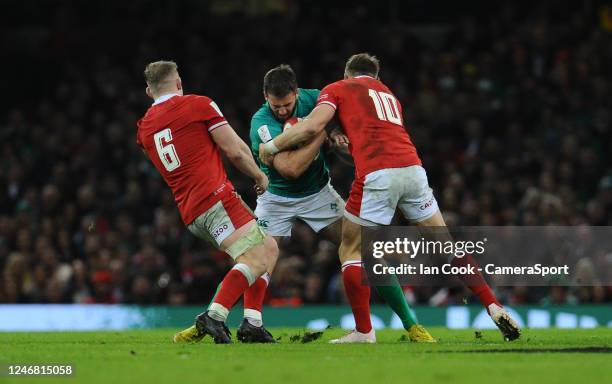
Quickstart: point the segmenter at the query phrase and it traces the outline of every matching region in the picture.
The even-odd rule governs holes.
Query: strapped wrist
[[[271,140],[264,144],[264,148],[265,147],[267,153],[274,155],[280,151],[276,145],[274,144],[274,140]]]

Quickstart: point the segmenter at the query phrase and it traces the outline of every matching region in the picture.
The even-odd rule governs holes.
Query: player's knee
[[[270,236],[266,236],[265,240],[264,241],[264,248],[265,254],[267,257],[268,266],[270,265],[274,265],[276,262],[278,258],[279,254],[279,249],[276,241]]]
[[[269,267],[274,265],[278,257],[279,252],[278,247],[276,243],[273,238],[267,236],[264,241],[264,243],[260,246],[253,248],[250,259],[256,269],[262,273],[268,270]]]

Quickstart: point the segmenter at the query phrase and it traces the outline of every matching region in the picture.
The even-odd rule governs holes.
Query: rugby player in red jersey
[[[199,340],[206,335],[211,335],[216,343],[231,343],[231,336],[225,322],[231,308],[247,289],[257,281],[268,269],[272,269],[278,256],[278,248],[273,238],[266,235],[256,222],[253,214],[235,191],[222,164],[221,153],[225,155],[236,168],[254,180],[256,192],[263,193],[268,185],[267,176],[259,169],[252,156],[249,146],[241,140],[223,116],[218,106],[209,97],[184,94],[176,63],[169,61],[157,61],[147,65],[144,72],[147,85],[146,92],[155,102],[138,122],[137,141],[172,191],[183,221],[187,227],[194,235],[209,241],[232,257],[236,263],[224,278],[212,302],[206,311],[196,317],[195,324],[174,336],[174,342]],[[268,333],[262,326],[259,333]]]
[[[355,177],[346,206],[343,221],[342,242],[339,250],[344,284],[356,320],[356,330],[331,343],[375,342],[376,338],[370,320],[369,298],[370,287],[361,283],[361,226],[389,225],[398,207],[408,220],[419,226],[446,226],[444,222],[416,149],[405,129],[403,122],[402,106],[390,90],[378,79],[379,63],[377,58],[365,53],[352,55],[346,63],[344,79],[328,85],[321,91],[315,108],[304,120],[265,144],[260,144],[260,158],[266,164],[270,163],[275,153],[309,140],[316,135],[336,116],[350,142],[349,149],[355,164]],[[516,323],[501,305],[480,273],[474,277],[458,276],[479,299],[507,341],[519,338],[520,331]],[[451,264],[461,266],[474,263],[470,255],[462,258],[453,258]]]

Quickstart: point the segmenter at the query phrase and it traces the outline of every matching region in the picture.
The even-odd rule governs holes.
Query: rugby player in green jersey
[[[331,185],[325,154],[321,148],[328,134],[323,131],[309,142],[294,150],[278,153],[269,167],[259,161],[259,166],[269,179],[269,184],[266,192],[258,197],[255,214],[261,227],[278,241],[283,237],[291,236],[292,224],[298,219],[339,246],[341,238],[342,220],[345,203]],[[294,122],[310,113],[315,106],[320,90],[298,88],[295,74],[289,65],[281,65],[267,72],[264,78],[263,90],[266,103],[252,116],[250,134],[252,152],[258,160],[259,144],[268,142],[279,135]],[[270,274],[265,274],[244,293],[244,319],[238,331],[238,339],[244,342],[274,342],[271,336],[263,327],[261,310]],[[416,321],[405,299],[402,289],[395,279],[394,285],[375,287],[379,293],[398,316],[412,341],[427,342],[435,341]],[[338,130],[333,130],[330,134],[332,146],[347,152],[348,139]]]

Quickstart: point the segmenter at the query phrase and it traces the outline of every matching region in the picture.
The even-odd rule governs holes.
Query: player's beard
[[[284,124],[286,121],[291,115],[282,116],[278,115],[276,115],[276,119],[280,122]]]
[[[289,113],[283,117],[279,115],[276,113],[274,113],[275,116],[278,121],[284,124],[288,119],[292,117],[295,111],[295,106],[294,109]]]

